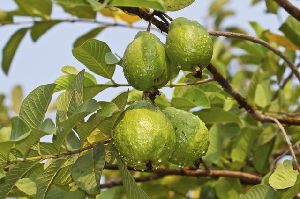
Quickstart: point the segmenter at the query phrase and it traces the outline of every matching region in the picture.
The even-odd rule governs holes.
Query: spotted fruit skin
[[[169,68],[169,64],[166,56],[164,44],[160,41],[158,37],[151,33],[147,31],[141,31],[136,35],[134,40],[130,43],[125,51],[123,58],[123,70],[128,83],[138,90],[145,91],[152,91],[160,88],[167,84],[169,80],[170,76]]]
[[[175,134],[174,129],[170,121],[162,112],[158,107],[154,106],[151,102],[145,101],[139,101],[130,106],[122,115],[117,122],[114,128],[113,135],[113,142],[123,160],[129,166],[139,169],[145,169],[150,162],[152,166],[158,166],[168,161],[171,155],[174,150],[176,137]]]
[[[167,107],[163,112],[169,118],[172,123],[175,130],[176,138],[176,145],[175,150],[170,160],[172,163],[183,166],[190,166],[200,162],[199,161],[206,153],[208,149],[209,143],[209,137],[208,130],[205,125],[200,119],[200,118],[191,113],[171,107]]]
[[[189,20],[181,17],[173,20],[170,26],[168,35],[166,41],[166,51],[167,55],[172,62],[180,66],[182,70],[191,71],[196,67],[194,66],[206,67],[210,63],[213,53],[213,43],[212,39],[208,33],[198,22]]]

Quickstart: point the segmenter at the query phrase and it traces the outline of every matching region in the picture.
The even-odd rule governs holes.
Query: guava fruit
[[[151,33],[147,31],[141,31],[136,35],[134,40],[130,43],[125,51],[123,58],[123,70],[128,83],[138,90],[145,91],[152,91],[160,88],[166,84],[169,80],[169,66],[167,58],[165,52],[165,48],[164,44],[160,41],[158,37]]]
[[[176,145],[175,150],[169,162],[179,165],[184,166],[182,165],[190,166],[199,163],[200,159],[204,156],[208,149],[209,143],[209,137],[208,130],[205,125],[200,119],[200,118],[193,114],[192,113],[177,109],[172,107],[168,107],[163,111],[165,115],[169,118],[172,123],[175,130],[176,138]]]
[[[172,21],[169,28],[169,32],[167,36],[166,43],[166,52],[169,59],[175,64],[179,65],[182,70],[190,71],[194,70],[195,66],[206,67],[210,63],[213,53],[213,43],[212,39],[208,33],[198,22],[189,20],[185,18],[181,17]]]
[[[148,101],[140,101],[134,103],[125,110],[116,123],[113,132],[113,142],[121,157],[125,163],[129,166],[139,169],[147,168],[149,163],[153,166],[158,166],[168,161],[171,155],[174,150],[176,138],[173,126],[168,118],[163,113],[160,109]]]

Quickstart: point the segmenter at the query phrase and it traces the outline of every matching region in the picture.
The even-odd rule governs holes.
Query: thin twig
[[[276,123],[284,136],[285,140],[287,143],[291,154],[295,162],[296,167],[299,172],[300,170],[300,166],[298,162],[297,158],[293,149],[293,146],[290,140],[290,139],[287,134],[284,127],[283,126],[277,119],[269,116],[267,116],[268,118]]]
[[[290,153],[290,149],[287,150],[276,157],[273,161],[271,167],[272,170],[276,169],[275,168],[276,163],[285,156],[289,154]],[[292,147],[293,149],[299,146],[300,142],[300,141],[297,141]]]
[[[285,9],[287,13],[288,12],[291,15],[296,19],[299,21],[300,21],[300,9],[295,6],[287,0],[273,0],[276,1],[278,5]]]
[[[265,47],[273,52],[281,58],[286,62],[293,73],[298,79],[300,82],[300,73],[297,68],[297,66],[284,55],[283,54],[282,52],[277,49],[273,47],[268,43],[263,40],[260,39],[255,37],[239,33],[230,32],[216,31],[209,31],[209,34],[215,36],[224,36],[224,37],[240,39],[250,41],[261,45]]]

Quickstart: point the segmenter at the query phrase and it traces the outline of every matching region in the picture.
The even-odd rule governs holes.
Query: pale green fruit
[[[169,31],[166,42],[166,52],[169,59],[175,64],[179,65],[182,70],[190,71],[194,70],[195,66],[206,67],[210,63],[213,53],[213,43],[212,39],[208,33],[198,22],[189,20],[181,17],[173,20],[170,26]]]
[[[124,54],[123,59],[123,70],[126,78],[130,85],[131,85],[138,90],[145,91],[152,91],[160,88],[165,85],[169,80],[169,75],[170,77],[168,62],[165,52],[165,48],[164,44],[160,41],[158,37],[151,33],[147,31],[142,31],[137,34],[135,38],[128,46]]]
[[[128,108],[126,110],[118,120],[113,132],[113,141],[121,157],[126,163],[129,166],[136,168],[146,168],[147,164],[150,163],[154,166],[160,165],[168,161],[174,150],[176,137],[175,134],[174,129],[170,121],[159,109],[150,102],[146,101],[140,101],[135,103]]]
[[[198,161],[204,156],[208,149],[209,143],[209,137],[208,130],[203,122],[198,117],[191,113],[171,107],[168,107],[163,111],[168,118],[169,118],[172,123],[175,130],[176,136],[176,145],[175,150],[171,158],[170,162],[181,166],[186,165],[193,165],[200,162]]]

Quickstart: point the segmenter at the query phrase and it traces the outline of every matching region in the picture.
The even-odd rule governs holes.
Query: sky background
[[[74,66],[79,70],[84,69],[83,65],[72,56],[72,45],[76,38],[97,26],[93,24],[73,23],[75,24],[61,23],[48,32],[36,43],[32,42],[28,33],[23,40],[14,58],[8,77],[0,70],[0,93],[4,93],[8,98],[7,102],[9,105],[9,94],[12,88],[17,85],[22,85],[25,95],[38,86],[44,84],[52,83],[56,78],[62,74],[60,70],[62,66],[69,65]],[[238,13],[233,17],[228,18],[223,26],[230,25],[239,26],[253,33],[249,24],[250,21],[257,21],[265,28],[276,32],[281,23],[285,20],[286,13],[281,9],[279,16],[270,14],[265,15],[265,3],[260,3],[254,7],[250,6],[252,0],[232,0],[227,7],[234,10]],[[97,39],[104,41],[110,46],[113,52],[122,55],[129,42],[131,42],[137,31],[126,28],[109,28],[98,35]],[[207,19],[207,11],[209,6],[212,1],[208,0],[198,0],[191,6],[178,12],[168,13],[174,18],[181,16],[198,21],[210,30],[212,30]],[[20,26],[9,25],[9,26],[0,27],[0,48],[1,50],[9,38]],[[97,98],[103,101],[110,100],[119,93],[122,89],[113,88],[102,92]],[[52,14],[53,18],[71,18],[71,15],[66,15],[60,7],[54,5]],[[11,10],[15,8],[15,4],[9,0],[0,0],[0,9],[5,10]],[[117,68],[114,77],[115,82],[125,83],[126,81],[120,68]],[[99,17],[99,20],[104,21],[113,22],[111,18]],[[141,22],[134,24],[137,26],[147,26],[147,22]],[[104,83],[108,81],[100,77],[97,79],[98,83]],[[171,89],[163,89],[163,91],[170,97]],[[17,20],[31,20],[31,18],[20,18]],[[155,32],[164,42],[165,38]],[[300,4],[300,1],[292,1],[293,3]],[[0,54],[0,59],[2,59],[2,54]]]

